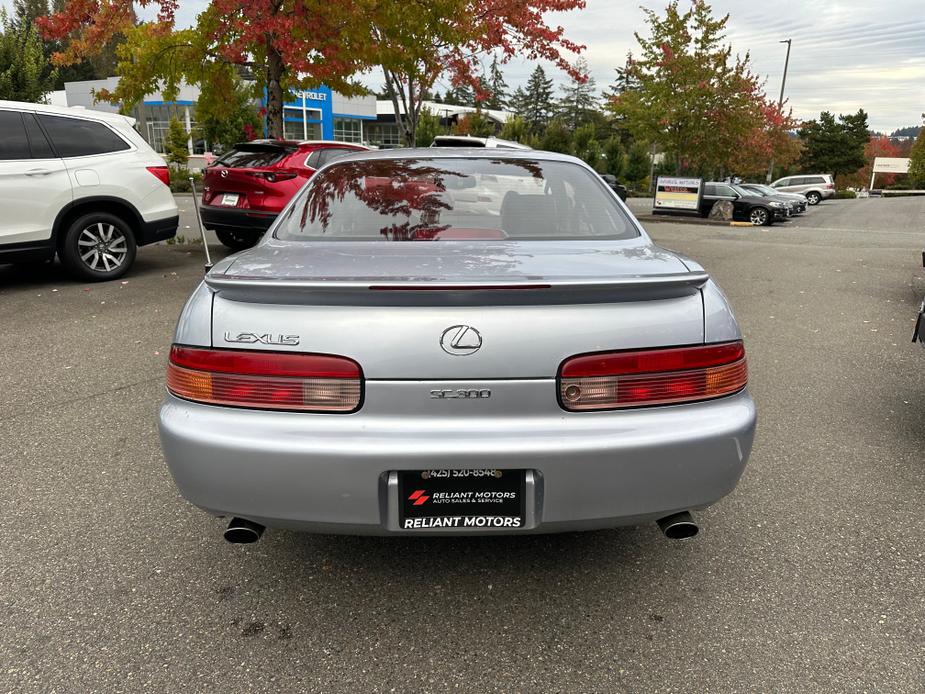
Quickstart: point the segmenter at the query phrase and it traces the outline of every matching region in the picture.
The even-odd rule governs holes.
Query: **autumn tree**
[[[746,129],[736,145],[729,153],[723,164],[724,173],[748,178],[763,179],[767,174],[770,162],[773,158],[775,170],[786,170],[799,159],[801,150],[800,140],[792,133],[796,128],[796,123],[788,110],[782,109],[778,103],[769,101],[760,94],[755,97],[756,115],[750,127]]]
[[[587,123],[598,110],[598,103],[595,80],[591,77],[587,61],[583,58],[579,58],[575,63],[574,68],[576,73],[562,89],[562,96],[558,105],[558,114],[571,129],[575,130],[585,123]]]
[[[873,163],[876,157],[902,157],[899,146],[888,137],[883,135],[872,135],[864,148],[865,165],[853,173],[845,174],[839,180],[840,187],[866,188],[870,185]],[[888,186],[896,182],[897,174],[882,173],[877,175],[876,182],[881,185]]]
[[[222,73],[221,78],[228,77],[228,81],[222,80],[221,84],[204,84],[203,89],[207,91],[206,98],[200,98],[197,102],[195,114],[198,132],[214,149],[227,150],[238,142],[251,140],[257,137],[261,126],[253,92],[240,78],[233,74]]]
[[[756,77],[750,71],[748,55],[733,57],[731,48],[724,43],[728,15],[716,19],[709,4],[699,0],[693,1],[687,11],[679,9],[679,0],[671,0],[663,15],[645,8],[648,35],[635,34],[639,47],[639,56],[624,68],[623,80],[634,86],[611,97],[610,107],[616,117],[622,119],[636,140],[657,143],[670,159],[676,173],[717,172],[728,164],[729,155],[755,134],[755,123],[764,119],[767,100]]]
[[[176,0],[139,0],[139,6],[158,8],[157,21],[135,26],[132,0],[65,0],[63,8],[38,22],[48,39],[67,39],[67,44],[53,58],[58,65],[67,65],[96,54],[115,34],[124,33],[127,42],[118,48],[120,80],[118,89],[106,98],[129,106],[159,88],[168,100],[174,99],[182,82],[205,86],[214,81],[227,83],[236,65],[251,69],[266,93],[267,128],[272,137],[283,137],[282,110],[286,93],[293,89],[314,87],[322,83],[350,96],[364,90],[350,78],[359,69],[365,67],[363,49],[368,46],[368,24],[351,4],[310,0],[251,0],[243,5],[237,0],[213,0],[197,18],[196,27],[178,30],[174,27]]]
[[[480,111],[475,111],[466,114],[459,119],[452,130],[454,134],[461,135],[466,135],[476,137],[488,137],[494,135],[495,129],[494,122],[486,116]]]
[[[572,75],[574,71],[566,56],[584,49],[564,36],[564,28],[547,25],[547,17],[552,13],[584,8],[585,0],[433,0],[426,3],[409,3],[402,0],[356,0],[354,11],[370,23],[375,61],[385,74],[387,90],[394,107],[400,131],[405,142],[413,142],[425,94],[440,76],[447,77],[455,88],[465,85],[475,91],[477,100],[484,100],[488,95],[482,92],[480,55],[497,51],[501,65],[516,56],[531,60],[546,59]]]

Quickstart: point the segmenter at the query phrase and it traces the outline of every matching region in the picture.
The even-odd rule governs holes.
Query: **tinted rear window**
[[[332,160],[355,152],[359,150],[347,148],[334,148],[328,147],[316,150],[306,157],[305,165],[310,168],[319,168]]]
[[[21,114],[16,111],[0,111],[0,150],[0,160],[19,160],[32,158],[26,133]]]
[[[66,158],[91,155],[127,150],[131,147],[120,137],[107,126],[98,122],[58,116],[39,115],[38,118],[48,133],[59,156]]]
[[[256,168],[274,166],[294,150],[278,147],[258,147],[244,147],[232,149],[216,161],[214,165],[230,168]]]
[[[555,240],[574,239],[628,239],[638,235],[635,227],[597,175],[574,163],[500,158],[492,159],[388,159],[339,162],[315,175],[301,192],[276,229],[276,237],[291,240],[413,241],[529,239]]]

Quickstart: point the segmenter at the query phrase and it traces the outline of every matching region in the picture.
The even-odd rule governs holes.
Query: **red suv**
[[[204,175],[204,187],[200,209],[204,226],[213,230],[224,245],[237,250],[254,245],[293,196],[317,169],[332,159],[349,153],[369,149],[361,145],[330,141],[257,140],[252,142],[238,144],[206,169]]]

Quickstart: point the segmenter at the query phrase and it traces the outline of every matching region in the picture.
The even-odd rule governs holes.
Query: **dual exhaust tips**
[[[657,524],[665,536],[670,539],[685,539],[695,536],[699,530],[698,526],[689,511],[683,511],[658,520]],[[225,540],[231,543],[240,544],[246,544],[253,543],[260,539],[264,531],[264,526],[249,520],[235,517],[229,523],[224,533]]]

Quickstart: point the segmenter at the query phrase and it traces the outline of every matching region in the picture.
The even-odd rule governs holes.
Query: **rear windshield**
[[[386,159],[339,162],[317,173],[306,186],[280,221],[275,233],[277,238],[291,240],[416,241],[526,239],[560,240],[569,239],[626,239],[638,236],[638,231],[598,176],[574,163],[506,158]]]
[[[239,146],[226,153],[212,164],[229,168],[255,168],[273,166],[295,150],[271,146]]]

